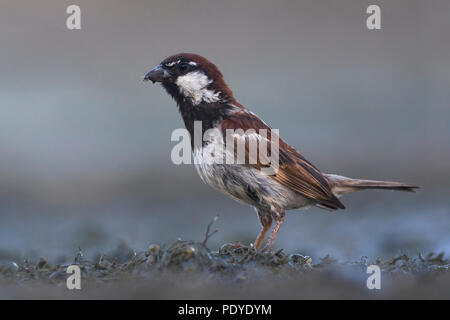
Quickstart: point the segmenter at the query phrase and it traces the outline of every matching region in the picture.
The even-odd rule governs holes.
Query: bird
[[[160,84],[175,101],[190,137],[195,166],[201,179],[207,184],[221,191],[238,202],[252,206],[256,211],[262,228],[252,244],[255,250],[272,250],[279,231],[285,220],[287,210],[316,207],[332,211],[346,208],[339,198],[343,195],[366,189],[396,190],[414,192],[419,186],[400,182],[355,179],[335,174],[323,173],[300,153],[282,139],[274,134],[275,130],[237,101],[218,67],[207,59],[195,53],[178,53],[168,57],[145,75],[142,80]],[[273,136],[277,138],[278,145],[277,169],[271,174],[262,171],[272,166],[257,155],[253,162],[235,163],[209,161],[215,150],[225,150],[218,158],[237,154],[235,149],[219,149],[218,145],[227,144],[226,140],[228,131],[233,132],[231,142],[244,141],[245,159],[249,158],[249,149],[250,138],[267,141],[272,147]],[[211,130],[217,132],[215,137],[194,144],[195,121],[201,122],[201,134]],[[264,246],[264,241],[273,224],[274,226]],[[259,134],[260,130],[266,130],[267,136]]]

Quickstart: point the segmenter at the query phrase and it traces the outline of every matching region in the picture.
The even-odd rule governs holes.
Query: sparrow
[[[168,57],[144,76],[144,81],[159,83],[176,102],[186,128],[190,134],[194,163],[201,179],[207,184],[223,192],[234,200],[254,207],[262,227],[253,245],[256,250],[260,250],[266,237],[274,221],[275,225],[264,248],[270,251],[285,220],[285,211],[313,206],[332,211],[346,208],[338,198],[345,194],[367,189],[397,190],[414,192],[419,186],[398,182],[354,179],[339,175],[323,173],[292,147],[278,137],[278,159],[277,169],[274,174],[263,173],[262,169],[268,165],[258,158],[257,161],[241,163],[217,163],[209,159],[217,149],[217,144],[226,144],[225,138],[228,131],[237,132],[233,134],[233,142],[244,139],[246,156],[248,156],[249,148],[248,143],[250,136],[257,139],[272,141],[272,128],[237,101],[218,67],[202,56],[191,53],[180,53]],[[193,143],[195,121],[202,121],[202,134],[211,129],[217,130],[220,134],[213,139],[202,141],[198,146]],[[264,137],[257,132],[264,128],[268,134]]]

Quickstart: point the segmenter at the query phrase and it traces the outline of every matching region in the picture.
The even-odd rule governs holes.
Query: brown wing
[[[317,168],[308,161],[298,152],[286,143],[280,137],[279,142],[279,168],[276,174],[270,177],[292,190],[324,207],[334,210],[339,208],[344,209],[345,207],[333,193],[327,180]],[[226,133],[226,129],[241,129],[246,132],[249,128],[257,131],[261,129],[266,129],[268,133],[266,137],[270,140],[271,135],[270,132],[271,128],[255,115],[244,109],[227,117],[222,123],[222,129],[224,136]],[[259,161],[255,164],[247,164],[259,169],[264,166]]]

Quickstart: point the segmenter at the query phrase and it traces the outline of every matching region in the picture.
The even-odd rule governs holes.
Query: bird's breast
[[[238,202],[249,204],[256,207],[269,207],[275,204],[284,208],[288,208],[301,207],[305,205],[304,200],[300,198],[293,192],[280,184],[269,176],[262,174],[259,170],[247,165],[227,163],[226,159],[231,156],[223,145],[223,140],[217,139],[204,143],[202,147],[194,148],[193,153],[194,163],[199,175],[204,182],[212,187],[221,191]]]

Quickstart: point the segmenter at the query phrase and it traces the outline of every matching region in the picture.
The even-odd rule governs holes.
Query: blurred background
[[[419,184],[422,188],[418,193],[368,192],[354,194],[342,199],[348,210],[331,213],[316,208],[306,211],[290,211],[276,246],[317,258],[327,254],[342,259],[358,259],[362,256],[384,257],[406,252],[450,252],[450,89],[450,1],[275,1],[259,0],[237,1],[120,1],[0,0],[0,260],[46,257],[55,261],[71,260],[80,247],[89,257],[122,246],[144,251],[151,243],[164,244],[179,239],[202,240],[208,223],[217,213],[219,232],[208,242],[212,250],[229,241],[252,242],[260,228],[254,209],[241,205],[203,184],[192,165],[175,166],[170,159],[172,130],[184,127],[175,104],[159,86],[142,83],[141,76],[167,56],[181,51],[199,53],[218,65],[239,101],[261,117],[322,171],[360,178],[394,180]],[[381,30],[371,31],[366,28],[366,9],[371,3],[381,6]],[[66,9],[71,3],[81,6],[81,30],[68,30]]]

